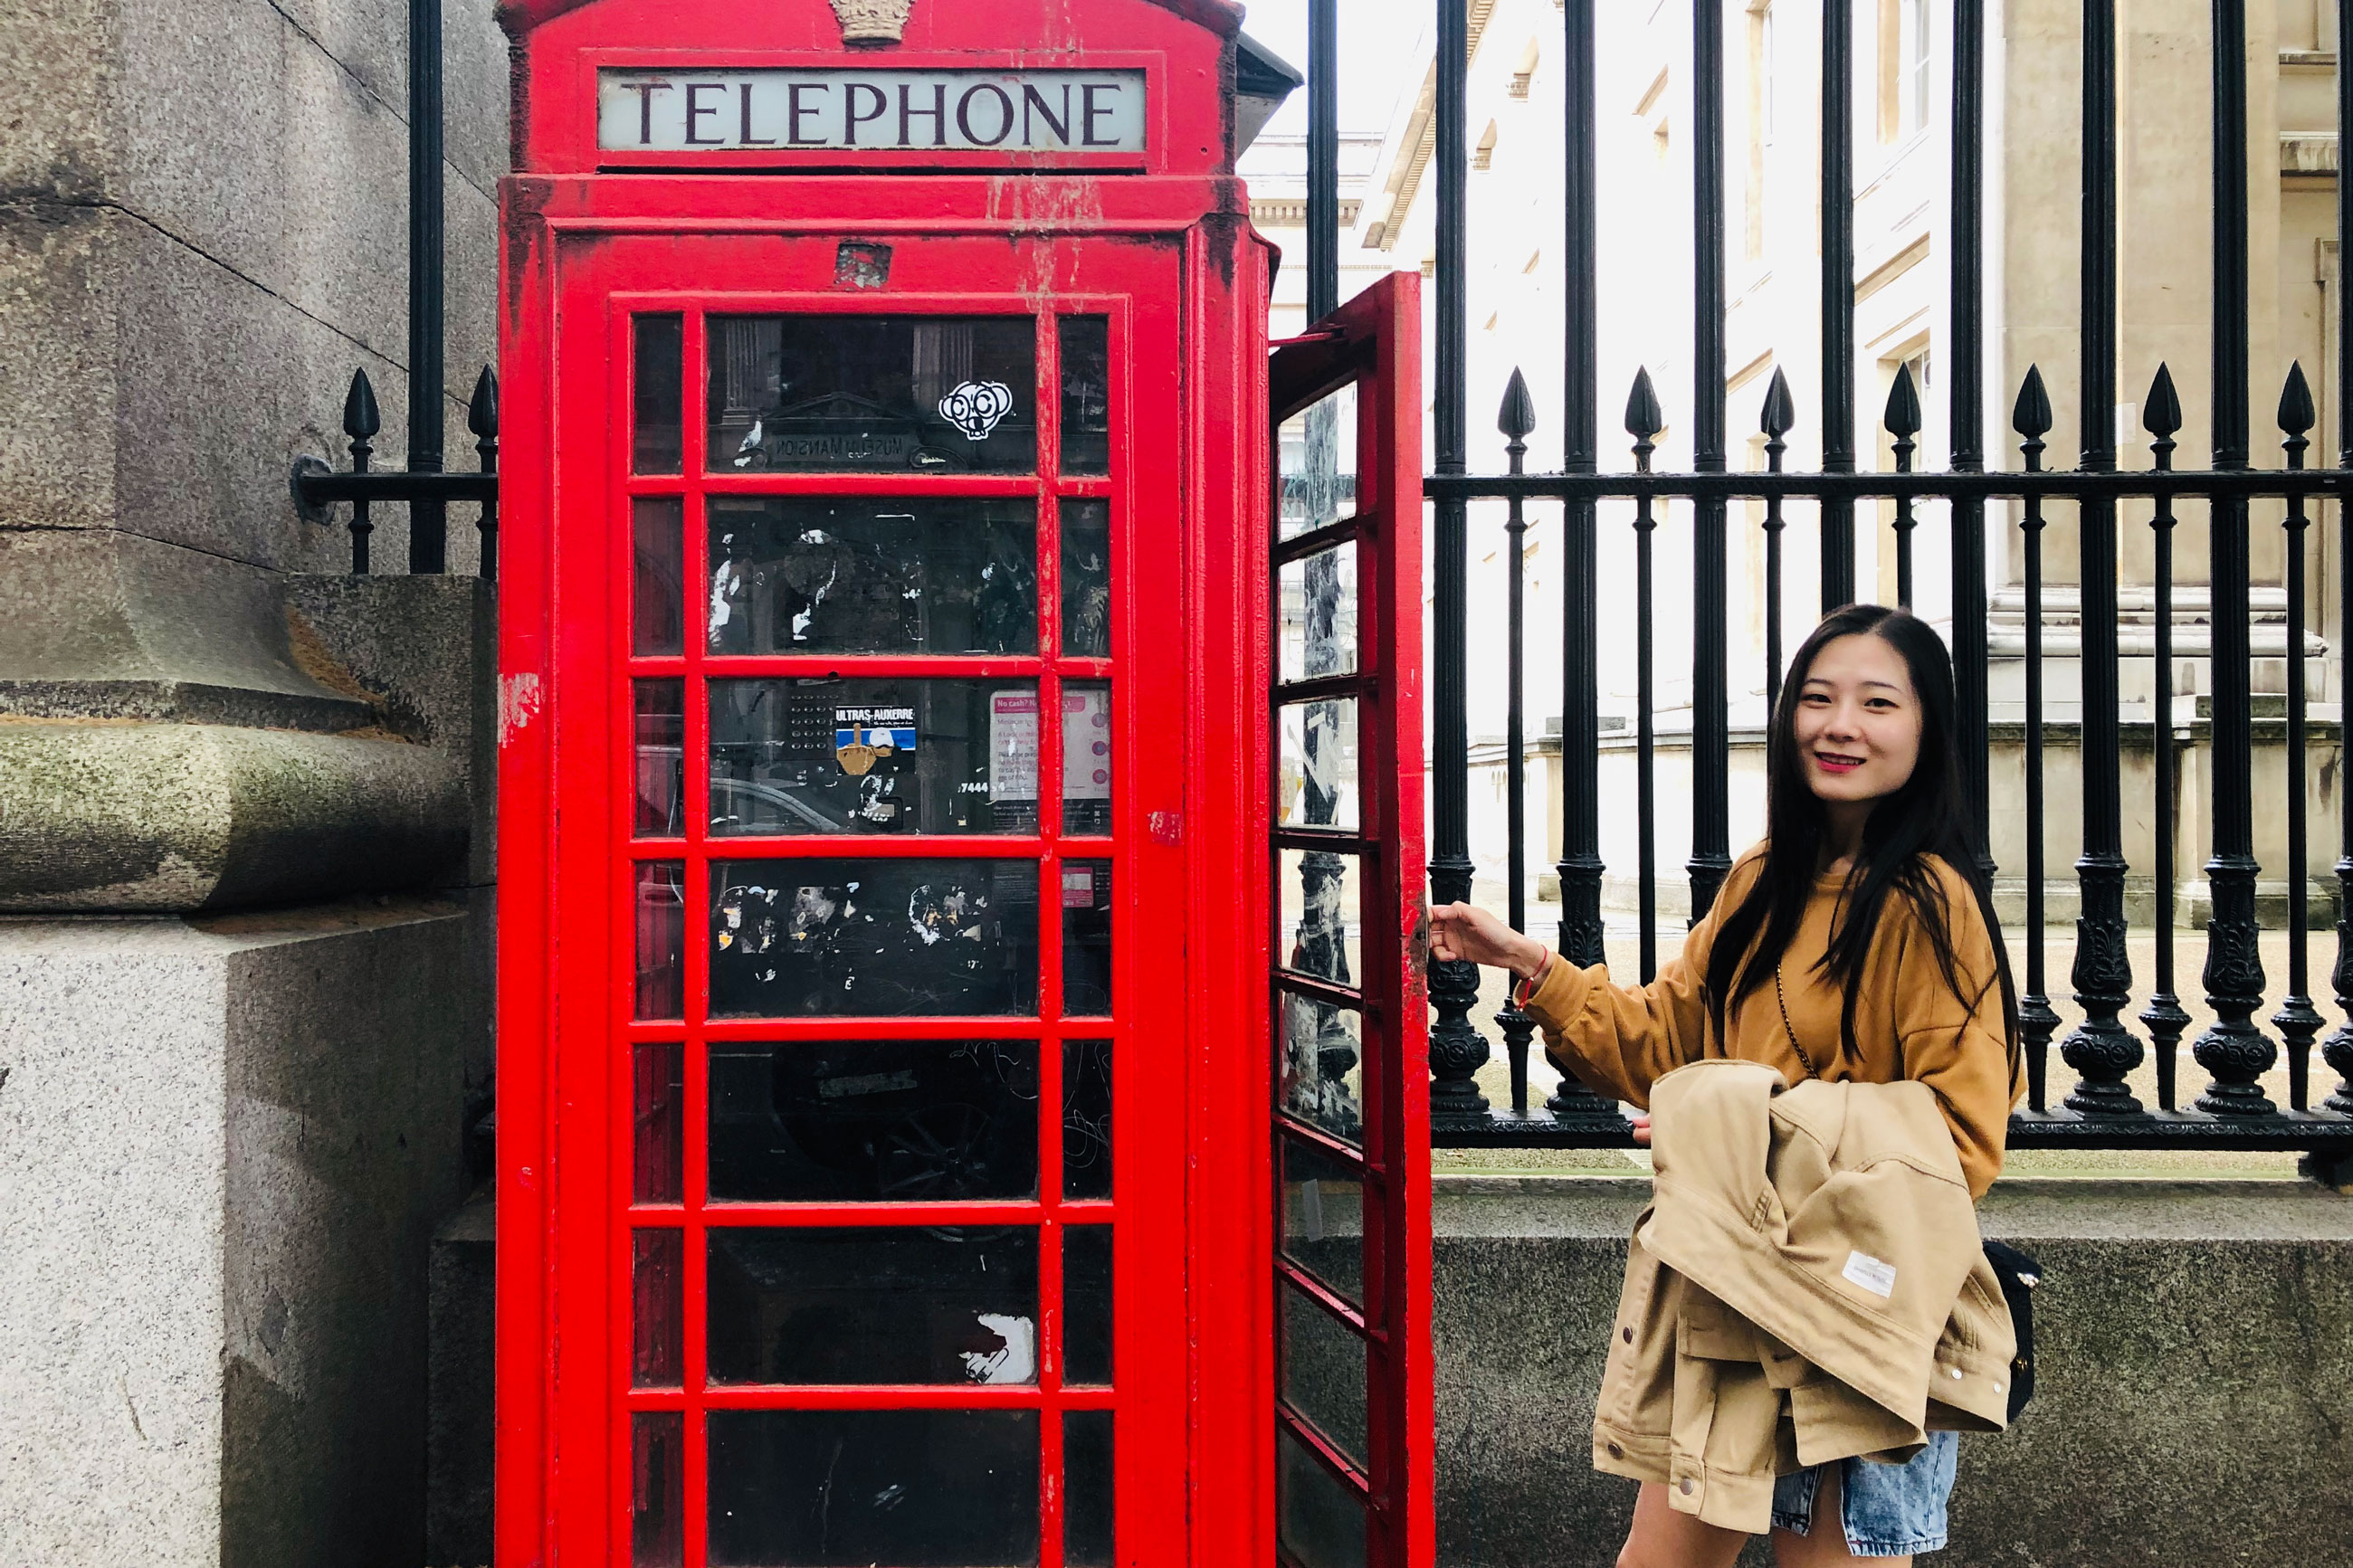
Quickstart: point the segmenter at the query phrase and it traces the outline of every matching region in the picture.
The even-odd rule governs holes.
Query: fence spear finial
[[[1922,422],[1922,412],[1916,386],[1908,363],[1899,363],[1883,415],[1883,426],[1900,440],[1907,440],[1919,433]]]
[[[2304,437],[2313,426],[2316,418],[2313,397],[2306,376],[2299,361],[2293,362],[2284,384],[2277,415],[2279,427],[2290,437]]]
[[[1760,427],[1766,435],[1777,441],[1784,437],[1795,423],[1794,404],[1783,370],[1777,365],[1771,378],[1760,415]]]

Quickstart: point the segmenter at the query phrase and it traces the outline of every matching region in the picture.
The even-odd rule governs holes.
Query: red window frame
[[[1181,1343],[1186,1332],[1184,1102],[1151,1079],[1149,1063],[1184,1057],[1184,1010],[1143,1004],[1184,989],[1183,930],[1143,912],[1187,909],[1182,850],[1155,841],[1138,781],[1183,763],[1187,661],[1135,654],[1180,646],[1182,597],[1153,589],[1181,569],[1182,528],[1140,523],[1137,500],[1178,490],[1182,429],[1177,249],[1166,244],[933,237],[900,249],[902,270],[965,285],[880,292],[830,289],[837,237],[567,237],[557,261],[556,300],[575,327],[558,340],[553,635],[558,648],[546,930],[555,1043],[547,1163],[559,1173],[551,1206],[553,1432],[542,1465],[569,1467],[574,1480],[547,1497],[603,1496],[601,1509],[560,1508],[553,1537],[600,1561],[629,1561],[632,1413],[680,1410],[685,1424],[684,1563],[707,1561],[703,1412],[720,1408],[1040,1409],[1039,1563],[1062,1563],[1061,1410],[1115,1409],[1114,1489],[1122,1542],[1184,1537],[1185,1362],[1149,1348]],[[713,1204],[707,1201],[708,1047],[730,1041],[1024,1037],[1039,1041],[1038,1197],[1029,1201],[915,1204]],[[718,1222],[763,1226],[1034,1225],[1040,1230],[1038,1378],[1028,1385],[707,1386],[703,1237]],[[1039,877],[1039,1012],[1033,1017],[712,1019],[708,1007],[709,862],[721,858],[926,856],[1037,859]],[[711,579],[702,500],[718,494],[1035,498],[1039,647],[1034,657],[712,656],[706,649],[701,590]],[[1036,836],[712,837],[708,832],[709,677],[810,674],[1035,679],[1039,684],[1039,820]],[[1030,475],[711,474],[703,456],[709,313],[1024,315],[1036,318],[1039,462]],[[1058,315],[1108,316],[1113,372],[1110,476],[1059,474]],[[1061,1040],[1113,1039],[1114,1194],[1105,1201],[1060,1198]],[[1079,1222],[1113,1226],[1113,1384],[1063,1388],[1060,1230]],[[1113,1016],[1062,1019],[1058,874],[1064,857],[1113,863]],[[1113,585],[1110,658],[1066,658],[1060,653],[1060,500],[1111,501]],[[640,657],[631,651],[632,501],[644,495],[679,495],[685,527],[681,653]],[[633,1205],[634,1047],[675,1041],[685,1055],[682,1203]],[[683,316],[681,473],[632,475],[631,321],[644,312]],[[684,1378],[680,1389],[631,1389],[634,1230],[681,1230]],[[1095,837],[1061,833],[1060,685],[1065,679],[1112,683],[1113,831]],[[685,834],[670,839],[634,835],[635,680],[683,682]],[[636,866],[684,862],[685,1005],[679,1020],[634,1020]],[[1022,286],[1042,276],[1073,285],[1044,293]]]
[[[1268,865],[1279,882],[1283,849],[1326,850],[1357,858],[1362,972],[1353,987],[1286,971],[1282,887],[1272,888],[1271,1027],[1277,1067],[1271,1117],[1276,1294],[1291,1291],[1366,1347],[1366,1457],[1361,1468],[1310,1415],[1288,1402],[1279,1365],[1272,1401],[1275,1425],[1366,1508],[1366,1568],[1430,1568],[1435,1560],[1434,1368],[1430,1341],[1430,1186],[1427,1004],[1424,979],[1420,412],[1419,276],[1391,273],[1271,356],[1270,397],[1276,473],[1283,423],[1352,385],[1357,394],[1356,497],[1349,515],[1271,545],[1272,623],[1280,625],[1282,567],[1334,548],[1355,550],[1357,643],[1355,671],[1285,684],[1278,662],[1270,685],[1269,711],[1306,700],[1355,699],[1358,717],[1357,825],[1354,831],[1273,826]],[[1286,995],[1358,1009],[1361,1033],[1362,1149],[1286,1110],[1279,1092]],[[1287,1142],[1358,1173],[1364,1187],[1364,1300],[1358,1304],[1282,1250],[1282,1149]],[[1277,1528],[1276,1562],[1299,1568]],[[1281,516],[1280,494],[1269,510],[1270,536]],[[1271,765],[1269,798],[1281,787]]]

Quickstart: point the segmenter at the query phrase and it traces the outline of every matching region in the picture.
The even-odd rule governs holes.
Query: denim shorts
[[[1947,1503],[1954,1482],[1958,1434],[1951,1431],[1931,1432],[1927,1446],[1905,1465],[1887,1465],[1852,1458],[1841,1461],[1841,1526],[1850,1552],[1856,1557],[1893,1557],[1937,1551],[1947,1544]],[[1774,1491],[1771,1524],[1804,1536],[1810,1533],[1822,1467],[1817,1466],[1778,1478]]]

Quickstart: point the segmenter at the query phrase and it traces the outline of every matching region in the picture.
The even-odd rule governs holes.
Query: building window
[[[1743,178],[1743,237],[1745,258],[1752,262],[1761,259],[1766,248],[1767,151],[1771,144],[1774,106],[1772,14],[1770,0],[1760,0],[1748,10],[1747,113],[1748,135]]]
[[[1900,119],[1902,133],[1907,137],[1924,129],[1927,121],[1930,93],[1931,49],[1929,0],[1902,0],[1899,47],[1902,68]]]

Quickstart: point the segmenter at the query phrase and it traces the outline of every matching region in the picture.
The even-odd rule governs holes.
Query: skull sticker
[[[971,442],[987,440],[997,426],[1012,410],[1012,393],[1007,385],[995,382],[964,382],[957,386],[938,403],[939,412]]]

